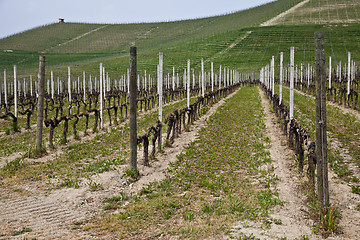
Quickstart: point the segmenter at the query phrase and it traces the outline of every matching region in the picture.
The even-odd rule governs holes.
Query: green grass
[[[113,232],[122,238],[135,238],[139,236],[148,236],[160,233],[167,237],[174,236],[187,239],[198,238],[202,239],[224,233],[230,229],[233,222],[243,219],[260,220],[267,218],[272,207],[282,203],[277,196],[277,192],[269,189],[276,184],[276,179],[271,170],[259,170],[262,165],[272,163],[269,155],[264,146],[265,138],[262,132],[265,127],[263,120],[263,110],[257,87],[247,87],[242,89],[225,103],[208,121],[208,126],[200,131],[198,140],[192,143],[186,148],[185,153],[179,155],[177,160],[168,170],[166,179],[157,183],[152,183],[140,191],[138,198],[134,198],[120,213],[114,214],[110,213],[101,218],[94,220],[92,227],[100,230]],[[119,208],[120,206],[106,204],[105,208],[110,209]]]

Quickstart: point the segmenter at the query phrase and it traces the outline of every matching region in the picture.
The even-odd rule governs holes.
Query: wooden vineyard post
[[[8,104],[7,103],[7,88],[6,73],[6,69],[4,69],[4,97],[5,107],[6,109]]]
[[[331,81],[332,75],[331,69],[332,71],[332,59],[330,55],[329,60],[329,88],[330,90],[332,88],[331,83],[332,85]]]
[[[347,76],[347,99],[349,99],[350,91],[351,75],[351,54],[352,53],[348,52],[348,60],[347,69],[348,67]]]
[[[271,83],[272,97],[274,97],[275,91],[275,86],[274,88],[275,80],[275,67],[274,56],[272,56],[271,65]]]
[[[315,32],[315,52],[316,74],[316,141],[316,152],[317,166],[318,200],[325,206],[329,206],[328,172],[327,150],[326,115],[326,82],[325,63],[324,40],[324,34],[321,32]]]
[[[39,59],[39,69],[38,90],[38,100],[37,119],[36,140],[36,149],[37,153],[41,153],[42,151],[42,138],[43,122],[44,102],[44,96],[45,76],[45,56],[40,56]]]
[[[160,127],[159,129],[158,142],[158,148],[160,152],[162,148],[162,126],[161,128],[162,120],[162,107],[163,103],[162,99],[163,95],[163,54],[161,51],[159,54],[159,58],[158,77],[158,86],[159,102],[159,106],[158,119]]]
[[[136,47],[131,47],[130,50],[130,80],[129,85],[130,117],[130,124],[129,122],[130,130],[130,146],[131,156],[130,161],[131,167],[130,165],[131,170],[136,176],[138,175],[137,166],[137,125],[136,121],[137,101],[137,54]]]
[[[281,52],[280,55],[280,78],[279,93],[279,105],[281,105],[282,101],[282,91],[283,75],[283,52]]]
[[[14,114],[17,119],[18,116],[17,101],[17,67],[18,66],[14,65]]]
[[[187,64],[187,80],[186,84],[187,94],[187,108],[190,108],[190,59],[188,59]]]

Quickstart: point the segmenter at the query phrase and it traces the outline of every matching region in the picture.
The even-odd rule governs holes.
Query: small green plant
[[[63,182],[63,183],[60,184],[60,187],[69,187],[80,188],[80,183],[78,179],[66,178],[65,178]]]
[[[194,218],[194,214],[191,212],[192,211],[186,208],[183,213],[183,219],[186,221],[190,221]]]
[[[130,199],[129,195],[128,197],[124,192],[121,192],[119,196],[115,196],[104,200],[103,203],[105,203],[104,207],[102,208],[105,210],[113,210],[117,209],[121,207],[122,202]]]
[[[97,183],[92,181],[89,181],[87,184],[89,187],[91,191],[95,191],[103,189],[103,187],[101,183]]]
[[[8,172],[6,173],[14,174],[15,172],[16,171],[24,167],[25,166],[24,159],[21,157],[20,157],[10,162],[7,162],[5,166],[3,167],[3,171]]]
[[[61,138],[59,142],[61,145],[66,145],[68,141],[66,140],[68,139],[62,138]]]
[[[135,171],[132,169],[126,169],[125,171],[125,175],[134,179],[138,179],[137,178],[139,174],[139,173]]]
[[[29,228],[24,228],[22,229],[17,231],[12,234],[12,236],[17,236],[27,232],[31,232],[33,230]]]
[[[271,229],[271,227],[272,221],[269,219],[268,219],[264,221],[264,225],[266,229]]]
[[[172,212],[170,209],[166,209],[168,210],[164,210],[163,213],[164,219],[166,219],[166,220],[171,218],[173,213]]]
[[[282,225],[282,220],[280,219],[274,219],[274,223],[277,225]]]
[[[352,185],[348,185],[351,187],[352,191],[352,193],[359,194],[360,194],[360,186]]]
[[[44,156],[47,154],[46,150],[47,149],[43,147],[41,151],[39,151],[34,148],[32,148],[28,151],[27,156],[28,158],[32,158],[36,159]]]
[[[205,204],[202,209],[203,212],[206,213],[212,213],[214,210],[212,206],[207,204]]]
[[[74,139],[77,140],[81,140],[80,136],[77,134],[75,136],[74,134]]]
[[[165,146],[171,148],[172,148],[172,144],[170,140],[168,139],[166,139],[165,142]]]
[[[325,237],[329,236],[331,233],[335,233],[338,232],[339,228],[339,222],[340,214],[337,208],[333,206],[328,206],[330,207],[322,207],[319,209],[318,218],[318,223],[315,228],[315,230],[317,230]]]

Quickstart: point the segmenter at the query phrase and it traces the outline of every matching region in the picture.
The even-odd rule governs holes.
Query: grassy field
[[[166,179],[160,182],[151,184],[142,189],[139,196],[135,197],[120,195],[104,201],[105,216],[90,222],[86,227],[90,231],[99,230],[118,238],[144,239],[157,235],[167,238],[178,236],[182,239],[206,239],[210,237],[222,238],[223,234],[229,234],[232,225],[235,221],[244,220],[262,221],[266,222],[273,206],[282,204],[277,195],[276,185],[276,178],[272,171],[269,153],[264,146],[267,140],[264,134],[263,110],[257,87],[245,87],[238,92],[223,105],[209,120],[209,125],[200,131],[198,140],[190,144],[186,149],[185,153],[178,156],[178,160],[168,170]],[[125,201],[131,201],[120,213],[112,213]]]

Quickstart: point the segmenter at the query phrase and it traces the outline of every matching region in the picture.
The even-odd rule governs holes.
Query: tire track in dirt
[[[75,236],[71,229],[75,221],[82,221],[87,217],[87,213],[77,210],[75,206],[70,202],[66,204],[66,197],[55,197],[59,194],[57,193],[44,197],[26,197],[22,196],[18,199],[8,199],[0,201],[0,237],[6,237],[10,239],[19,239],[28,238],[47,239],[50,237],[53,239],[62,239]],[[30,228],[31,232],[26,233],[16,237],[10,236],[15,232],[25,228]]]

